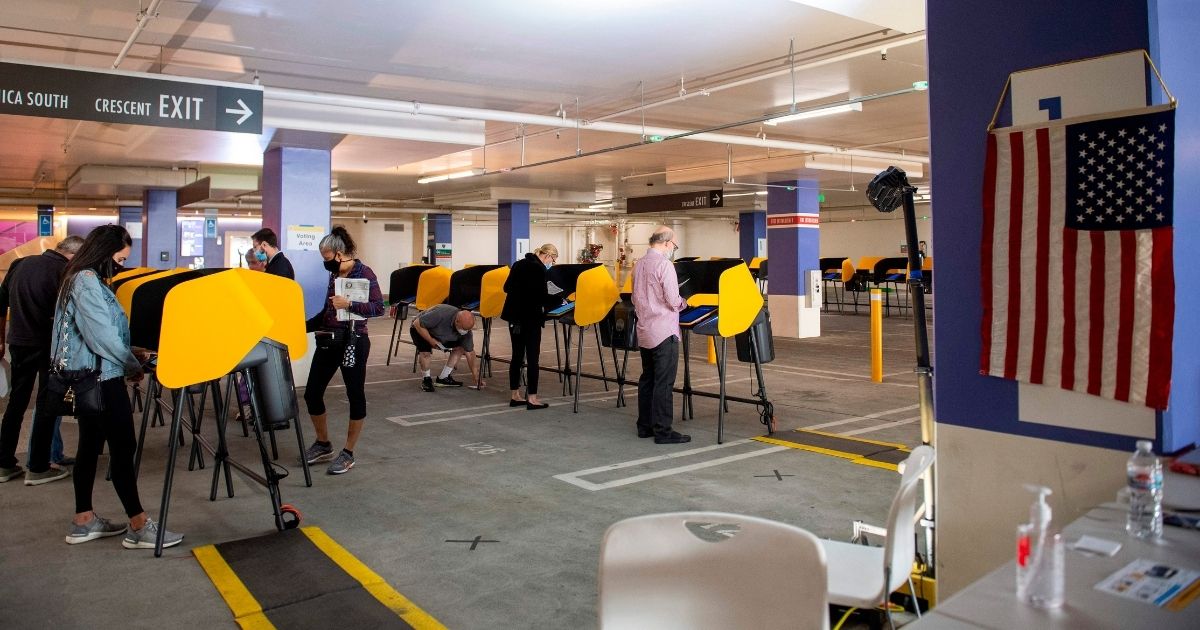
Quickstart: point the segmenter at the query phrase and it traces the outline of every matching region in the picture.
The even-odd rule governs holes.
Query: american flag
[[[1156,107],[1137,114],[1080,122],[1063,121],[997,130],[989,133],[983,199],[984,214],[981,265],[983,307],[981,373],[1166,409],[1170,386],[1174,299],[1172,214],[1174,109]]]

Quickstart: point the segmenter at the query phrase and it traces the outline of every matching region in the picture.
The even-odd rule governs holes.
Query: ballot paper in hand
[[[370,301],[369,293],[370,281],[364,278],[344,278],[338,277],[335,281],[334,294],[348,298],[352,302],[366,303]],[[337,309],[337,321],[363,320],[365,318],[346,309]]]
[[[547,293],[550,295],[555,295],[563,292],[563,289],[554,284],[553,282],[548,280],[547,283]]]

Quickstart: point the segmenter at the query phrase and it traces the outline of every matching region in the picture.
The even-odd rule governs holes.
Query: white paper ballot
[[[369,292],[370,280],[363,278],[344,278],[338,277],[335,281],[334,291],[336,295],[345,297],[352,302],[370,302]],[[346,309],[337,309],[337,321],[361,320],[365,318]]]
[[[563,292],[563,289],[554,284],[552,281],[547,281],[547,291],[549,295],[555,295]]]

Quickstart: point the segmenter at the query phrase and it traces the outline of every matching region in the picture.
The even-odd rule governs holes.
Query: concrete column
[[[518,253],[521,249],[516,241],[524,239],[525,252],[531,251],[533,245],[529,243],[530,233],[529,210],[530,205],[528,201],[505,201],[498,204],[498,264],[509,265],[520,257]]]
[[[177,217],[177,194],[175,190],[157,189],[146,189],[143,194],[143,205],[141,211],[141,218],[143,233],[141,248],[141,258],[145,266],[160,269],[170,269],[178,266],[178,249],[179,241]]]
[[[119,217],[118,221],[121,226],[126,228],[127,231],[131,230],[130,224],[136,224],[132,231],[137,233],[130,236],[139,236],[133,239],[130,255],[125,264],[126,268],[132,268],[141,266],[144,259],[142,246],[143,240],[140,236],[142,228],[142,208],[133,206],[119,208]],[[86,237],[85,233],[78,236]]]
[[[819,216],[818,181],[799,180],[778,183],[768,191],[768,209],[766,217],[768,240],[768,248],[771,253],[769,267],[770,280],[768,288],[774,335],[795,338],[820,336],[820,310],[819,295],[806,285],[806,272],[819,269]]]
[[[453,269],[452,214],[429,214],[427,224],[428,239],[427,244],[431,263]]]
[[[739,213],[739,256],[748,263],[754,258],[759,256],[758,251],[758,245],[759,239],[767,239],[766,218],[766,213],[752,211]]]
[[[299,148],[282,146],[268,149],[264,154],[262,182],[263,208],[262,226],[272,228],[279,237],[282,250],[294,267],[297,282],[304,288],[305,311],[308,317],[316,315],[324,306],[328,276],[323,267],[323,260],[315,246],[305,248],[288,237],[288,226],[314,226],[321,235],[327,234],[330,227],[330,215],[331,151],[327,149]]]

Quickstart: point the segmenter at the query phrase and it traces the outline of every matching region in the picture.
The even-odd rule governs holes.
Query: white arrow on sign
[[[237,99],[237,103],[240,107],[240,109],[230,108],[226,108],[225,112],[232,114],[242,114],[235,123],[239,126],[248,119],[253,113],[251,109],[244,103],[242,99]]]
[[[721,203],[721,194],[714,192],[712,198],[712,206],[716,206]]]

